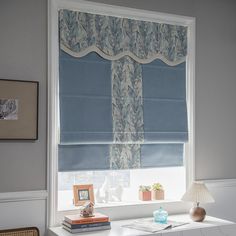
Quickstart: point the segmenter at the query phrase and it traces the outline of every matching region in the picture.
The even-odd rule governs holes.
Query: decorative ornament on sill
[[[81,211],[80,212],[80,216],[85,217],[90,217],[94,216],[94,203],[92,202],[86,202],[82,207]]]
[[[97,189],[96,196],[96,202],[99,203],[117,202],[121,202],[122,201],[123,187],[119,184],[115,187],[111,187],[111,185],[108,178],[106,176],[104,182],[101,187]]]

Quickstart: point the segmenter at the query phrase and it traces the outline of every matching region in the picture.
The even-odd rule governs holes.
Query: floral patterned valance
[[[169,65],[175,65],[184,61],[187,54],[187,27],[174,25],[135,20],[131,19],[114,17],[67,10],[60,10],[59,15],[60,39],[60,45],[61,49],[73,56],[78,57],[82,57],[93,51],[97,52],[102,57],[109,60],[118,60],[124,56],[128,56],[140,63],[149,63],[157,58],[162,60]]]

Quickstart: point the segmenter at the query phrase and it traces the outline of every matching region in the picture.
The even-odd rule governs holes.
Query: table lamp
[[[206,186],[203,182],[193,182],[193,183],[183,196],[181,200],[184,201],[188,202],[192,202],[195,204],[190,210],[190,218],[194,221],[198,222],[202,222],[204,220],[206,213],[205,209],[199,206],[200,203],[209,203],[214,202],[214,200],[212,196]]]

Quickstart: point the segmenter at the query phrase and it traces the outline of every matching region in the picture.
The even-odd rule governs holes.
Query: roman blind
[[[59,171],[142,168],[160,166],[183,165],[183,144],[188,138],[186,95],[186,78],[185,61],[187,49],[187,28],[182,26],[155,23],[86,13],[68,10],[60,10],[59,17],[60,35],[59,74],[60,124]]]

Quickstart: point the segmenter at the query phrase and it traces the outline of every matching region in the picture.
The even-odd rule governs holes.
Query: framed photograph
[[[80,206],[84,204],[84,203],[89,201],[93,203],[94,203],[94,196],[93,185],[91,184],[87,185],[73,185],[74,204],[76,206]]]
[[[0,79],[0,140],[38,140],[38,88],[38,82],[34,81],[10,80],[4,79]]]

